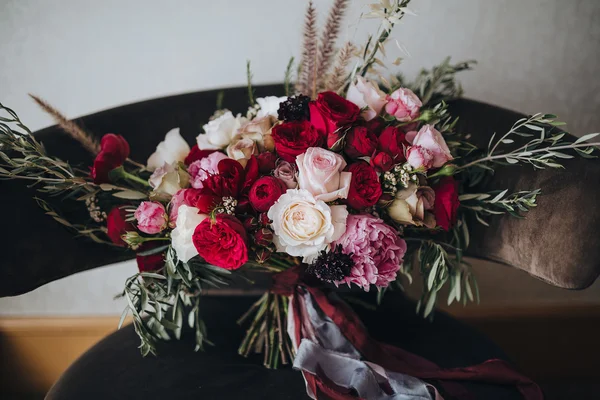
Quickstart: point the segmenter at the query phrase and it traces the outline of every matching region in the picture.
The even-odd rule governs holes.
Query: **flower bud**
[[[246,218],[243,223],[244,227],[246,231],[252,232],[259,228],[259,222],[257,218],[253,216]]]
[[[261,264],[264,263],[269,260],[272,254],[272,250],[265,248],[259,248],[256,252],[256,261]]]
[[[259,219],[258,222],[261,226],[265,227],[270,225],[271,223],[271,221],[268,216],[267,213],[262,213],[259,215]]]
[[[254,237],[255,241],[256,244],[263,247],[269,246],[273,241],[273,233],[270,229],[266,228],[262,228],[256,232]]]
[[[428,176],[428,178],[438,177],[451,176],[458,170],[457,166],[453,164],[447,164],[440,169],[435,173],[431,175]]]

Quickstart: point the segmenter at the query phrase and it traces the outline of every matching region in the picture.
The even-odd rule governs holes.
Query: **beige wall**
[[[252,59],[256,83],[280,81],[289,56],[297,54],[300,40],[299,34],[305,2],[298,0],[157,1],[153,0],[0,0],[0,101],[18,111],[31,128],[37,129],[51,124],[49,118],[41,113],[25,95],[30,92],[39,94],[73,117],[135,101],[174,93],[245,84],[245,59]],[[568,121],[575,134],[600,130],[600,0],[414,0],[411,7],[420,16],[407,18],[393,34],[410,52],[400,69],[411,77],[423,66],[430,66],[451,54],[455,60],[476,59],[480,62],[475,71],[465,73],[462,77],[467,96],[529,113],[541,111],[555,113]],[[124,279],[135,271],[135,265],[125,263],[84,273],[53,283],[26,295],[10,299],[0,299],[0,314],[117,314],[125,304],[111,299],[120,289]],[[345,36],[361,41],[374,22],[368,19],[358,27],[354,23],[369,1],[354,1]],[[316,0],[318,6],[323,12],[331,1]],[[398,52],[390,45],[389,59],[393,60]]]

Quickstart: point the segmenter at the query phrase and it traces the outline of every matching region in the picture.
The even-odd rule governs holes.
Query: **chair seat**
[[[141,357],[138,349],[139,341],[131,324],[103,339],[74,362],[47,394],[48,399],[262,399],[294,400],[308,399],[301,373],[287,366],[274,371],[264,368],[258,355],[248,358],[237,355],[237,348],[244,331],[234,323],[257,298],[250,296],[207,296],[203,301],[204,319],[207,325],[209,338],[216,345],[207,347],[205,351],[194,352],[194,337],[191,331],[183,331],[181,340],[159,344],[158,356]],[[466,325],[442,313],[436,314],[432,323],[415,315],[414,303],[405,299],[401,294],[394,292],[387,294],[382,304],[375,311],[358,306],[354,307],[374,337],[430,359],[443,367],[458,367],[476,364],[491,358],[506,358],[503,352],[486,338]],[[481,384],[464,383],[465,387],[478,399],[520,399],[518,392],[513,388]]]

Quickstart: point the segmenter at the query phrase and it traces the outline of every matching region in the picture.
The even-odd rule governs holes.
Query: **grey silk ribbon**
[[[335,323],[321,312],[315,305],[309,293],[304,293],[303,300],[312,328],[306,331],[312,331],[312,338],[303,338],[300,344],[296,343],[293,317],[288,320],[288,332],[296,349],[296,356],[294,362],[294,368],[319,376],[324,376],[338,386],[355,390],[360,398],[370,400],[444,400],[434,387],[414,377],[386,370],[381,366],[362,360],[360,354],[348,340],[343,336]],[[307,388],[308,395],[315,400],[316,395]],[[387,387],[386,392],[381,387]]]

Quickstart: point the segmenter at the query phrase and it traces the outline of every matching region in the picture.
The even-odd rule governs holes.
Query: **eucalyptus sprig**
[[[494,215],[499,215],[507,213],[516,218],[523,218],[524,213],[537,206],[537,196],[541,194],[541,189],[520,191],[514,193],[508,194],[508,189],[501,191],[492,191],[488,193],[470,193],[459,196],[460,207],[472,211],[479,222],[487,226],[489,226],[484,217]]]
[[[514,123],[510,130],[496,140],[496,133],[491,136],[485,156],[467,163],[458,168],[463,170],[473,167],[494,170],[489,164],[509,165],[514,164],[531,164],[535,169],[554,168],[562,168],[561,159],[570,159],[574,156],[563,151],[572,149],[584,158],[590,158],[596,147],[600,146],[600,142],[586,142],[597,137],[600,133],[593,133],[585,135],[573,142],[565,140],[566,132],[555,132],[555,127],[564,125],[564,123],[557,120],[555,115],[538,113],[529,117],[521,119]],[[535,137],[519,147],[505,151],[501,150],[507,145],[515,144],[515,136],[528,138]]]

